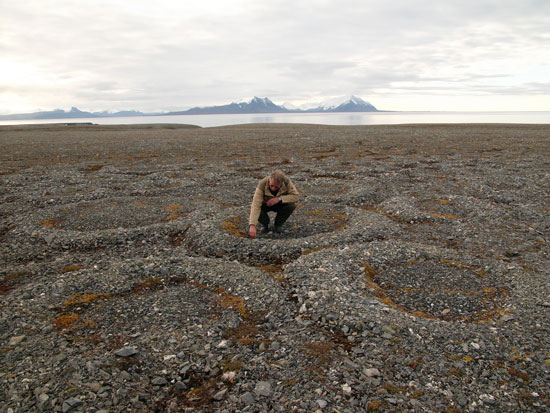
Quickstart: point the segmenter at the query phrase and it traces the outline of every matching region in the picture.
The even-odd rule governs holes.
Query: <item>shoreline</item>
[[[0,125],[5,124],[37,124],[83,122],[90,122],[98,124],[139,124],[162,123],[194,124],[205,127],[227,126],[233,124],[275,123],[293,123],[320,124],[337,126],[356,125],[372,125],[411,124],[449,123],[453,124],[466,123],[505,123],[550,124],[550,111],[496,111],[478,112],[456,111],[379,111],[377,112],[339,112],[295,114],[291,113],[271,113],[191,115],[140,116],[130,117],[82,118],[67,118],[55,120],[42,120],[0,121]]]

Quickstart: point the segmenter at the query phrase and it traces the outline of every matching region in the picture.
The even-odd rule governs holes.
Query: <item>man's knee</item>
[[[282,205],[278,212],[278,216],[279,214],[284,217],[288,217],[292,214],[296,207],[296,204],[294,203],[290,203]]]

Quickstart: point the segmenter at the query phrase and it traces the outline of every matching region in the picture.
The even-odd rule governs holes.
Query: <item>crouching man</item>
[[[276,213],[273,230],[277,233],[281,233],[281,227],[295,209],[299,194],[296,188],[290,179],[281,170],[276,170],[269,176],[259,181],[254,194],[251,206],[249,222],[249,236],[256,239],[258,221],[261,225],[260,232],[265,233],[269,232],[270,219],[267,213],[272,211]]]

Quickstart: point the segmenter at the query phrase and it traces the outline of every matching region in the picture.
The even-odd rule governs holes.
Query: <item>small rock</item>
[[[128,381],[130,381],[132,378],[131,374],[128,372],[124,370],[122,372],[121,370],[120,376],[119,376],[121,380]]]
[[[489,394],[483,394],[479,396],[479,397],[482,402],[486,404],[495,404],[495,401],[496,403],[495,397]]]
[[[319,399],[318,398],[317,403],[321,409],[325,408],[327,406],[327,402],[326,401],[322,399]]]
[[[82,405],[82,401],[80,399],[76,398],[70,398],[66,400],[65,400],[62,407],[62,412],[65,413],[72,411],[72,410],[81,405]]]
[[[16,336],[12,337],[9,341],[9,345],[11,346],[15,346],[21,343],[26,337],[25,335],[20,335],[22,336]]]
[[[163,386],[167,384],[168,383],[166,379],[167,378],[161,377],[156,377],[150,382],[154,385],[159,386]]]
[[[135,355],[139,352],[133,347],[124,347],[114,352],[115,355],[121,357],[130,357]]]
[[[255,390],[256,395],[263,396],[267,397],[271,395],[271,385],[269,382],[265,381],[260,381],[256,383]]]
[[[269,348],[269,349],[273,351],[277,351],[280,347],[280,343],[276,341],[275,341],[273,342],[272,342]]]
[[[177,381],[174,386],[175,391],[177,392],[181,392],[187,389],[187,387],[183,382],[179,381]]]
[[[90,388],[93,392],[98,393],[101,388],[101,384],[97,382],[95,382],[90,384]]]
[[[221,390],[214,394],[213,399],[218,401],[222,400],[227,392],[227,388],[225,388]]]
[[[255,399],[251,392],[246,392],[241,396],[241,400],[247,405],[251,405],[255,403]]]
[[[367,368],[363,369],[363,374],[368,377],[376,377],[381,375],[380,371],[376,368]]]

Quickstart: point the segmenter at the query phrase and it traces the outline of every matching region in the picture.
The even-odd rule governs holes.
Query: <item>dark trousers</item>
[[[268,227],[270,220],[267,212],[276,212],[275,223],[274,221],[275,226],[281,226],[289,217],[292,213],[296,207],[296,203],[279,203],[273,206],[269,207],[264,203],[262,205],[260,215],[258,220],[264,227]]]

